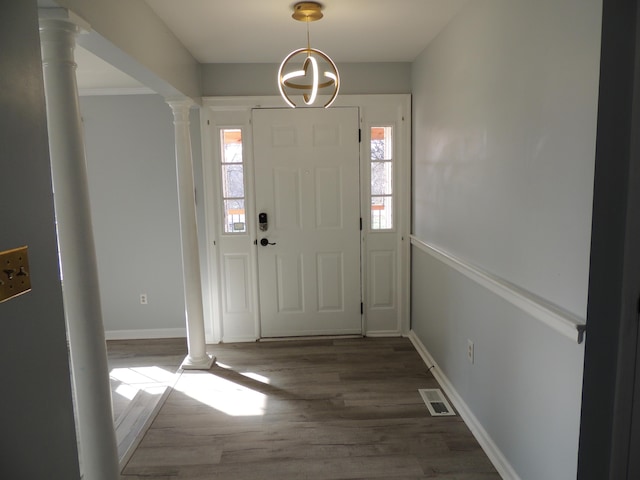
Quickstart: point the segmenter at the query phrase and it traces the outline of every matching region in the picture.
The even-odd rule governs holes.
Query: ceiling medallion
[[[330,97],[323,106],[327,108],[333,103],[337,96],[340,83],[339,75],[336,65],[330,57],[321,51],[311,47],[309,37],[309,22],[319,20],[323,17],[321,4],[316,2],[300,2],[294,5],[294,12],[292,16],[295,20],[307,22],[307,47],[295,50],[286,56],[280,66],[278,74],[278,84],[281,95],[287,104],[293,108],[297,106],[292,97],[301,95],[305,105],[312,106],[320,95]]]

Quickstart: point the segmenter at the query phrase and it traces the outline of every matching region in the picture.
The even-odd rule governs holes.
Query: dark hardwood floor
[[[123,469],[122,480],[310,479],[417,479],[480,480],[500,478],[460,417],[431,417],[418,392],[418,388],[438,388],[437,384],[409,340],[401,338],[372,339],[368,338],[248,343],[211,346],[210,352],[217,356],[217,363],[208,371],[184,371],[167,396],[149,428]]]

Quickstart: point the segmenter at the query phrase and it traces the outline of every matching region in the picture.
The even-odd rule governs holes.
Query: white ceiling
[[[306,24],[291,19],[293,2],[288,0],[146,0],[147,3],[200,63],[279,63],[285,55],[295,48],[306,46]],[[327,53],[337,62],[411,62],[463,6],[466,0],[322,0],[324,18],[310,24],[311,45]]]
[[[291,18],[295,0],[145,0],[199,63],[278,63],[293,49],[306,46],[306,25]],[[310,24],[311,46],[326,52],[338,63],[343,62],[411,62],[460,10],[468,0],[322,0],[324,19]],[[81,88],[99,88],[124,84],[123,89],[139,86],[134,80],[116,72],[107,73],[108,65],[79,48],[78,61],[78,83]]]

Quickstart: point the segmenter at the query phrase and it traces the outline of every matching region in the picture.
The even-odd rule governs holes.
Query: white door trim
[[[207,343],[253,341],[259,337],[259,322],[256,291],[256,286],[252,285],[250,293],[252,305],[247,314],[247,322],[242,333],[235,331],[232,336],[224,329],[221,296],[222,284],[219,245],[220,227],[220,211],[218,198],[219,160],[216,143],[211,137],[211,130],[223,126],[240,126],[247,132],[251,131],[251,110],[255,108],[286,108],[279,96],[253,96],[249,97],[204,97],[201,112],[201,120],[205,209],[206,265],[202,266],[204,275],[208,275],[211,290],[204,293]],[[398,127],[395,138],[398,158],[396,210],[397,256],[397,278],[395,283],[398,304],[396,320],[383,328],[368,331],[365,316],[363,333],[368,336],[383,336],[406,335],[409,331],[410,253],[411,143],[411,97],[407,94],[386,94],[382,95],[343,95],[338,97],[334,105],[339,106],[358,107],[360,111],[360,127],[365,128],[370,124],[391,122]],[[251,143],[245,143],[246,164],[248,170],[246,203],[253,209],[253,163]],[[253,247],[248,254],[250,266],[253,270],[250,274],[252,283],[257,283],[256,268],[256,251]],[[248,234],[252,245],[257,236],[253,220],[248,222]],[[371,159],[362,157],[368,153],[368,149],[361,148],[361,165],[365,168]],[[365,203],[362,214],[368,215]],[[246,133],[247,142],[251,141],[251,135]],[[254,218],[252,210],[246,218]],[[363,258],[363,268],[366,268],[366,258]],[[366,242],[366,232],[362,240]]]

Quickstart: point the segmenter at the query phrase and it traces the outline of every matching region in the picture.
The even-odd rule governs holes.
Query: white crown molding
[[[107,87],[105,88],[79,88],[78,92],[79,96],[107,96],[130,95],[141,95],[156,94],[156,92],[146,87],[128,87],[124,88],[112,87]]]

